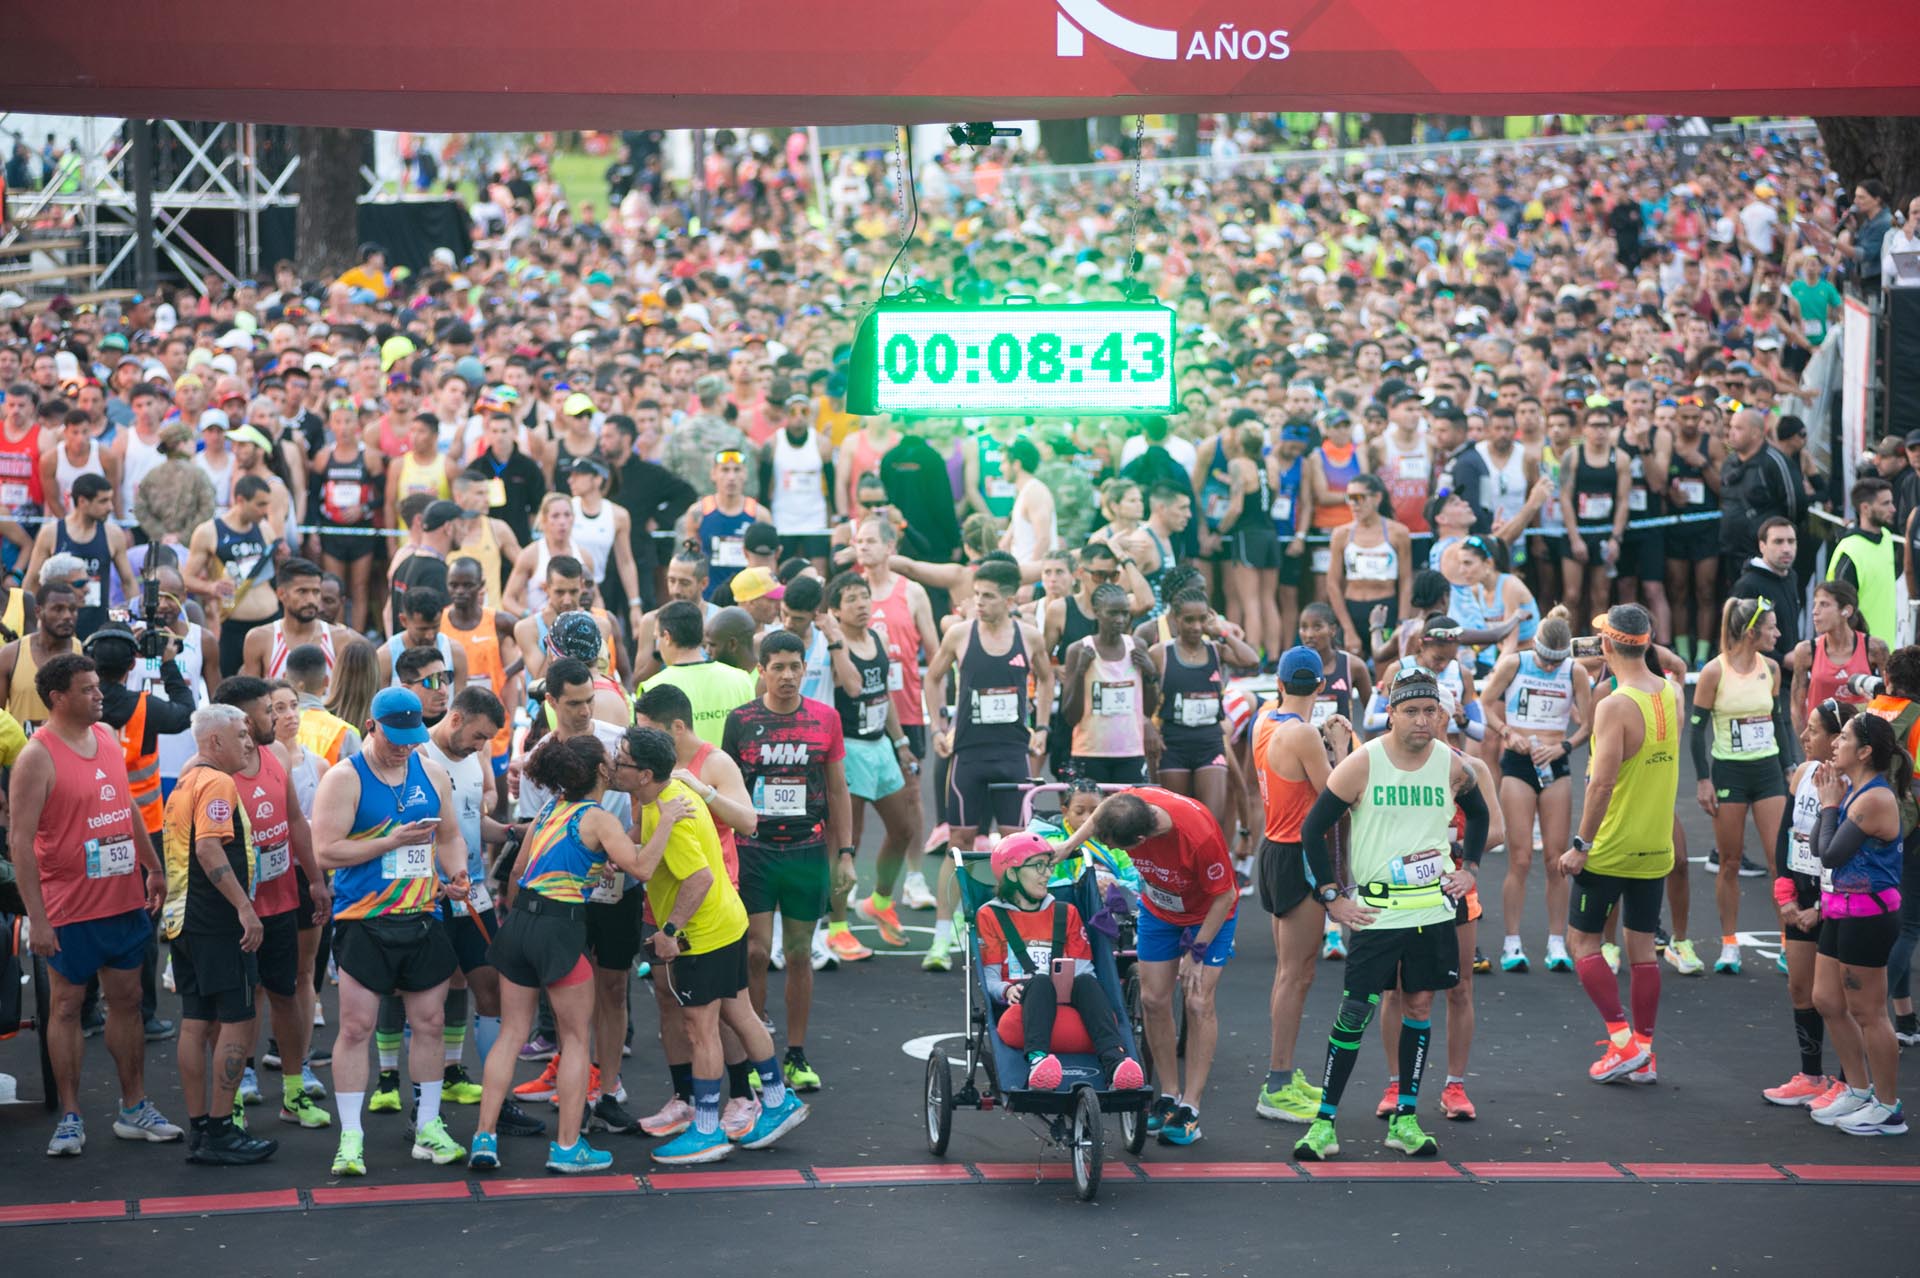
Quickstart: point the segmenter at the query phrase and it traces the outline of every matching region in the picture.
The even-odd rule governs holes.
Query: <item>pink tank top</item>
[[[922,638],[913,619],[905,580],[897,578],[888,599],[873,601],[872,627],[885,645],[890,659],[889,687],[902,726],[924,725],[925,721],[919,660]]]
[[[96,743],[94,758],[82,757],[48,727],[35,735],[52,756],[56,776],[35,834],[35,851],[48,918],[57,927],[126,913],[145,906],[145,876],[137,861],[134,839],[135,817],[121,743],[103,724],[91,727]]]
[[[1072,732],[1072,756],[1080,758],[1130,758],[1144,755],[1144,709],[1141,673],[1133,661],[1134,642],[1131,635],[1122,636],[1123,654],[1117,661],[1100,658],[1093,635],[1077,641],[1086,645],[1093,659],[1085,666],[1081,715]]]
[[[1808,697],[1807,706],[1809,710],[1829,698],[1848,704],[1864,705],[1868,698],[1848,691],[1844,683],[1851,677],[1870,673],[1867,636],[1855,633],[1852,652],[1843,665],[1836,667],[1828,656],[1824,639],[1817,635],[1811,640],[1812,660],[1808,678]]]

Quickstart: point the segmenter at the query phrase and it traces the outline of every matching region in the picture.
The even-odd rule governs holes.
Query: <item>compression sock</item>
[[[1615,1026],[1625,1026],[1627,1018],[1621,1002],[1616,979],[1602,955],[1596,953],[1588,955],[1576,961],[1575,968],[1582,986],[1612,1032]]]
[[[1431,1035],[1431,1019],[1414,1020],[1403,1016],[1402,1027],[1399,1043],[1399,1088],[1396,1114],[1413,1114],[1417,1107],[1417,1096],[1430,1045]]]
[[[480,1055],[481,1066],[484,1070],[485,1062],[499,1036],[501,1023],[500,1017],[477,1014],[473,1017],[473,1031],[476,1048]]]
[[[953,940],[953,925],[951,919],[939,919],[935,922],[933,944],[937,947],[950,947]]]
[[[729,1098],[734,1099],[752,1098],[749,1083],[751,1075],[751,1067],[745,1060],[735,1063],[726,1063]]]
[[[669,1068],[674,1096],[691,1104],[692,1098],[692,1063],[669,1064]]]
[[[776,1059],[770,1056],[763,1060],[752,1062],[752,1067],[761,1080],[761,1101],[764,1107],[777,1107],[785,1103],[786,1091],[783,1075]]]
[[[1691,636],[1677,633],[1674,637],[1674,645],[1673,650],[1684,662],[1691,664],[1693,660],[1693,641]]]
[[[363,1109],[365,1095],[363,1091],[349,1092],[338,1090],[335,1094],[342,1135],[362,1133]]]
[[[415,1100],[417,1108],[416,1132],[422,1129],[440,1117],[443,1084],[439,1079],[428,1083],[414,1085]]]
[[[1654,1033],[1661,989],[1661,972],[1658,963],[1630,964],[1629,996],[1632,1012],[1632,1022],[1637,1034],[1643,1038],[1651,1039]]]
[[[467,990],[448,988],[443,1004],[444,1014],[443,1029],[444,1061],[446,1066],[456,1067],[461,1064],[467,1030],[468,1008],[469,999]]]
[[[695,1117],[694,1128],[703,1135],[711,1135],[719,1131],[720,1119],[720,1101],[723,1078],[706,1079],[694,1078],[693,1083]]]
[[[393,1072],[398,1070],[404,1029],[406,1024],[404,1002],[397,996],[388,995],[381,998],[379,1003],[374,1037],[380,1072]]]
[[[304,1096],[304,1086],[299,1065],[283,1060],[282,1074],[283,1078],[283,1104],[290,1109],[294,1108],[298,1098]]]
[[[1268,1071],[1265,1089],[1271,1093],[1277,1093],[1290,1083],[1293,1072],[1291,1067],[1279,1069],[1272,1069]]]
[[[1362,1000],[1345,993],[1329,1038],[1328,1056],[1323,1079],[1323,1096],[1319,1108],[1321,1117],[1330,1120],[1336,1116],[1338,1105],[1357,1059],[1367,1026],[1380,999],[1376,993]]]
[[[1801,1063],[1800,1072],[1811,1077],[1820,1077],[1823,1073],[1823,1055],[1824,1021],[1815,1008],[1794,1008],[1793,1016]]]

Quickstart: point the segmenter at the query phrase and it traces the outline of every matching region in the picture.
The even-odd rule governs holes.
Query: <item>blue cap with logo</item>
[[[1281,659],[1278,672],[1280,682],[1287,691],[1298,693],[1309,692],[1318,687],[1324,676],[1323,661],[1316,650],[1304,646],[1297,646],[1288,650]]]
[[[429,739],[423,716],[423,706],[417,695],[408,689],[391,687],[379,691],[371,701],[370,716],[377,723],[388,740],[393,743],[417,745],[426,743]]]

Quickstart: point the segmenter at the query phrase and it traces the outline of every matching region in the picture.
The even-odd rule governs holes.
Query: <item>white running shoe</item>
[[[1850,1135],[1865,1136],[1887,1136],[1906,1134],[1908,1127],[1902,1109],[1898,1105],[1891,1107],[1874,1099],[1861,1108],[1839,1120],[1834,1126]]]
[[[899,891],[899,903],[906,908],[916,910],[929,910],[937,908],[937,901],[923,873],[915,872],[907,875]]]
[[[839,960],[826,945],[826,934],[823,922],[816,930],[812,938],[811,959],[813,969],[817,972],[835,970],[839,965]]]
[[[1827,1105],[1813,1108],[1810,1112],[1814,1122],[1827,1126],[1836,1126],[1842,1119],[1861,1111],[1874,1103],[1870,1092],[1860,1092],[1849,1089],[1843,1091]]]

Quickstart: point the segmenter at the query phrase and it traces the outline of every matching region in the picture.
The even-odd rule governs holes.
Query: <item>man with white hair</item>
[[[177,1058],[190,1122],[189,1162],[239,1166],[263,1161],[277,1151],[277,1142],[251,1137],[234,1120],[235,1096],[255,1040],[257,957],[265,932],[253,900],[261,868],[233,774],[256,768],[259,755],[244,712],[235,705],[215,704],[197,709],[191,721],[199,762],[183,774],[168,801],[163,822],[163,853],[169,893],[162,924],[172,946],[174,977],[183,1008]]]

